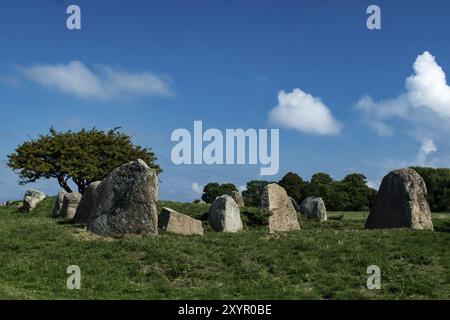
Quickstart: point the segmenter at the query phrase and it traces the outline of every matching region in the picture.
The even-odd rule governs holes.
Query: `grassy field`
[[[54,199],[46,199],[35,214],[24,214],[12,207],[0,208],[0,298],[5,299],[270,299],[450,299],[450,215],[438,214],[432,216],[436,231],[390,230],[362,230],[366,213],[331,212],[329,222],[321,223],[302,220],[303,231],[269,235],[265,228],[246,226],[246,230],[238,234],[213,233],[208,227],[205,236],[182,237],[162,232],[156,237],[114,239],[97,237],[77,226],[49,217]],[[203,205],[162,202],[157,206],[166,206],[204,220],[208,206]],[[66,268],[70,265],[79,265],[82,275],[81,290],[67,290],[66,285]],[[381,290],[366,289],[366,270],[369,265],[378,265],[382,271]]]

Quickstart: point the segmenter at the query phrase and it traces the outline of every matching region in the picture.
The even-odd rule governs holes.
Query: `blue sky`
[[[331,0],[273,1],[263,0],[121,1],[5,0],[0,5],[0,108],[2,116],[0,131],[0,200],[20,198],[29,186],[17,186],[18,176],[4,166],[7,156],[21,142],[46,132],[52,125],[61,130],[95,127],[105,129],[121,126],[125,132],[133,135],[135,143],[154,148],[164,172],[161,176],[160,198],[191,201],[199,196],[195,189],[211,181],[232,182],[240,186],[253,179],[279,180],[287,171],[295,171],[307,180],[315,172],[328,172],[337,180],[352,172],[363,172],[374,187],[390,169],[417,164],[442,167],[449,167],[450,90],[446,83],[445,73],[450,71],[450,44],[448,40],[450,5],[449,1],[397,1]],[[259,177],[259,166],[174,166],[170,159],[172,131],[178,128],[192,129],[194,120],[202,120],[205,128],[280,128],[280,172],[274,177]],[[66,7],[71,4],[79,4],[82,14],[82,30],[70,31],[66,28]],[[372,3],[381,7],[382,30],[368,30],[366,9]],[[54,195],[58,190],[56,181],[42,181],[32,186]],[[282,90],[286,98],[284,103],[278,99]],[[64,78],[72,72],[76,77]]]

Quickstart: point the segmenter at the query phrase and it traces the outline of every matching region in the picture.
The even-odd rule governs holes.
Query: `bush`
[[[269,221],[269,216],[270,216],[269,212],[267,212],[260,208],[254,207],[243,207],[245,208],[241,208],[241,213],[242,219],[244,224],[251,226],[264,226],[268,225]]]

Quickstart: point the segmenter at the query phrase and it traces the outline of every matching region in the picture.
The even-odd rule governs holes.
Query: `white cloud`
[[[446,128],[450,122],[450,88],[446,82],[446,76],[443,70],[437,63],[434,56],[427,51],[417,57],[413,65],[414,73],[405,80],[405,90],[396,97],[391,99],[376,101],[371,96],[366,96],[359,100],[355,107],[362,115],[364,123],[368,125],[380,135],[392,135],[394,132],[393,125],[388,124],[388,121],[395,119],[401,119],[406,123],[413,126],[413,130],[425,127],[435,131],[442,130],[442,123]]]
[[[19,66],[17,68],[22,76],[31,81],[37,83],[50,89],[74,95],[81,98],[105,101],[113,100],[119,98],[124,98],[140,96],[170,96],[172,91],[166,79],[148,72],[132,73],[126,71],[114,69],[107,66],[100,66],[90,69],[82,63],[78,61],[73,61],[67,64],[46,64],[29,67]]]
[[[426,165],[428,155],[437,151],[438,150],[433,140],[429,139],[424,139],[420,147],[417,161],[419,165],[424,166]]]
[[[414,107],[423,107],[428,108],[440,115],[440,116],[450,118],[450,88],[446,82],[446,76],[442,68],[437,63],[434,56],[433,56],[427,51],[418,56],[413,66],[415,73],[406,80],[406,87],[409,99]]]
[[[197,182],[193,182],[195,183],[192,183],[192,191],[197,195],[202,195],[203,191],[203,187],[199,184]]]
[[[320,135],[335,135],[340,133],[342,126],[333,116],[329,108],[322,102],[320,98],[311,95],[297,88],[290,92],[281,91],[278,95],[278,104],[269,114],[269,121],[276,125],[290,129],[294,129],[306,133]]]

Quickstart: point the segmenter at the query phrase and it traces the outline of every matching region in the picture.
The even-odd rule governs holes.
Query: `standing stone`
[[[239,207],[240,208],[244,207],[245,205],[243,198],[240,192],[236,191],[232,191],[230,196],[233,198]]]
[[[52,217],[57,217],[61,215],[61,210],[63,203],[64,195],[68,193],[64,190],[60,190],[58,194],[57,198],[55,202],[52,214]]]
[[[300,213],[300,207],[295,199],[291,197],[289,197],[290,200],[294,208],[297,213]]]
[[[94,216],[95,210],[95,192],[97,188],[101,181],[97,181],[89,184],[86,188],[83,195],[81,200],[78,206],[74,217],[73,222],[81,224],[88,224],[90,217]]]
[[[158,216],[156,206],[158,187],[157,175],[155,171],[149,167],[143,160],[139,159],[123,165],[112,172],[99,184],[95,192],[95,209],[92,217],[89,218],[88,229],[97,234],[104,235],[147,234],[157,234],[158,230]]]
[[[42,192],[38,190],[33,189],[29,189],[31,190],[26,191],[23,201],[23,210],[26,212],[31,212],[35,210],[38,204],[46,198],[46,195]]]
[[[74,192],[72,193],[66,193],[63,198],[63,201],[60,213],[61,216],[67,219],[72,219],[74,216],[82,197],[81,193]]]
[[[243,229],[243,225],[241,219],[239,207],[232,197],[228,195],[224,195],[220,197],[217,197],[209,209],[208,218],[210,224],[215,231],[232,232],[237,232]]]
[[[382,228],[400,228],[404,227],[421,230],[433,230],[430,207],[427,201],[427,191],[425,183],[421,176],[415,170],[408,168],[393,171],[384,177],[375,201],[365,225],[367,229]]]
[[[302,203],[300,206],[300,211],[301,213],[306,215],[308,217],[306,218],[317,220],[323,222],[323,221],[327,221],[327,215],[325,203],[321,197],[307,197]]]
[[[197,199],[192,202],[195,204],[206,205],[207,203],[205,201],[198,199]]]
[[[168,232],[177,234],[186,235],[203,235],[204,233],[202,222],[186,215],[179,213],[176,211],[169,208],[163,208],[160,216],[159,223],[160,227]]]
[[[297,214],[284,188],[275,183],[273,183],[264,187],[264,189],[261,201],[262,208],[270,213],[269,222],[269,231],[271,232],[284,231],[299,230],[300,226],[298,221]]]

